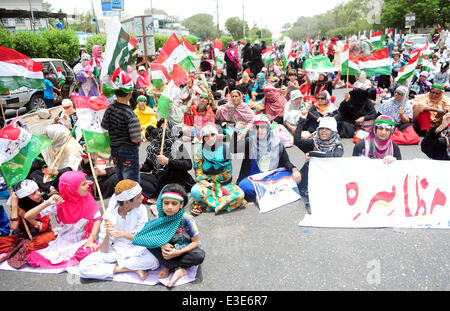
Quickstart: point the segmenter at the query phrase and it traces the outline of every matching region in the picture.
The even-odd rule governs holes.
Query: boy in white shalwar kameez
[[[140,231],[148,221],[148,216],[146,208],[142,203],[142,190],[139,184],[131,180],[126,179],[121,181],[116,185],[114,194],[110,199],[103,223],[100,230],[99,237],[99,248],[98,252],[92,253],[80,262],[79,268],[81,277],[85,278],[102,279],[111,279],[117,273],[135,271],[141,279],[145,280],[148,275],[147,270],[156,270],[159,266],[159,262],[147,248],[141,246],[133,245],[132,241],[136,233]]]

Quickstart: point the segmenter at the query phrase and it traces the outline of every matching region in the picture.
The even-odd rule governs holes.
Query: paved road
[[[243,209],[223,214],[204,213],[196,218],[206,258],[200,268],[195,282],[172,289],[176,291],[299,291],[356,290],[385,291],[450,290],[449,243],[449,230],[420,229],[396,230],[391,228],[367,229],[302,228],[297,225],[305,214],[303,202],[299,201],[261,215],[255,204],[249,204]],[[83,280],[66,273],[55,275],[0,271],[0,290],[45,290],[90,291],[94,290],[145,291],[168,291],[164,286],[143,286],[105,281]],[[418,146],[400,146],[403,159],[426,158]],[[302,152],[294,147],[287,150],[292,161],[300,168],[305,158]],[[345,157],[351,156],[353,143],[350,139],[344,139]],[[337,104],[343,99],[344,89],[333,91]],[[233,174],[237,177],[241,160],[233,160]],[[145,160],[145,149],[141,147],[141,160]]]

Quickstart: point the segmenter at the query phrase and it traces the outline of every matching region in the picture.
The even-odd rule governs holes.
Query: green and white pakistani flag
[[[303,69],[312,72],[333,72],[338,71],[338,67],[337,69],[331,62],[329,58],[323,55],[318,55],[311,58],[308,58],[304,61],[302,70]]]
[[[8,187],[11,187],[23,180],[27,177],[30,171],[33,161],[37,158],[40,153],[51,145],[51,141],[47,136],[33,134],[30,130],[22,127],[18,124],[19,116],[10,122],[10,124],[0,130],[0,170]]]
[[[101,96],[96,97],[80,96],[73,94],[72,97],[74,105],[75,106],[78,119],[77,124],[77,129],[80,129],[85,141],[87,152],[98,152],[107,154],[111,153],[109,133],[100,126],[105,112],[110,103],[108,101],[105,97]]]
[[[136,46],[138,42],[137,39],[127,33],[123,28],[120,22],[116,19],[112,19],[110,25],[109,31],[107,35],[107,39],[103,64],[101,74],[101,79],[107,75],[112,75],[116,69],[120,67],[122,70],[127,71],[127,66],[128,66],[131,55],[130,51]]]
[[[178,102],[181,96],[181,92],[178,86],[177,87],[175,83],[172,79],[166,86],[158,101],[157,114],[167,120],[169,113],[169,111],[171,104]]]

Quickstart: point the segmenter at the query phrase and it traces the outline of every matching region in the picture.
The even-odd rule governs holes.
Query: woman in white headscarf
[[[52,140],[52,144],[46,149],[41,152],[42,157],[38,157],[33,163],[28,178],[33,179],[45,193],[50,193],[55,191],[58,187],[58,177],[62,175],[62,173],[72,170],[77,170],[82,159],[83,148],[70,133],[70,132],[65,126],[58,124],[53,124],[46,127],[46,135]],[[44,175],[48,175],[45,183],[44,180]]]

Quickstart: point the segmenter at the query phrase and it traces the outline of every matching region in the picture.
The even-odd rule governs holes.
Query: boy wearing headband
[[[126,179],[119,182],[115,188],[115,192],[111,198],[99,234],[99,251],[89,255],[80,262],[80,274],[82,278],[104,279],[113,278],[114,274],[125,272],[136,272],[143,281],[148,277],[148,270],[156,270],[159,266],[159,262],[145,247],[133,245],[132,241],[135,236],[144,226],[148,220],[148,215],[145,207],[142,203],[142,188],[133,180]]]
[[[199,233],[192,215],[184,214],[184,208],[188,201],[187,195],[183,187],[178,184],[169,184],[164,187],[159,196],[156,204],[158,211],[158,218],[149,221],[141,231],[134,237],[133,244],[147,247],[153,255],[157,258],[163,267],[158,276],[159,279],[168,278],[170,273],[174,272],[167,286],[172,287],[176,281],[187,274],[186,268],[201,264],[205,258],[205,253],[200,247]]]

